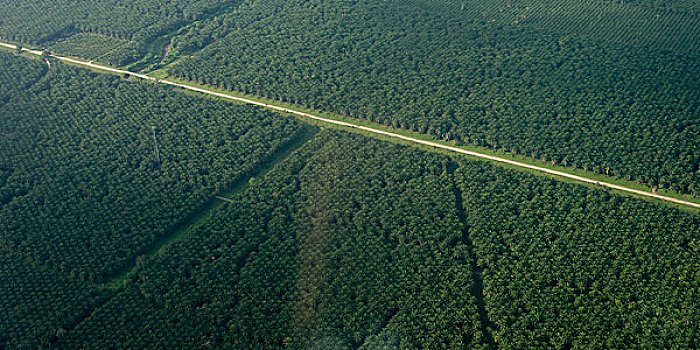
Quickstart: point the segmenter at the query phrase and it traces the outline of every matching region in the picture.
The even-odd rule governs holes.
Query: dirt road
[[[263,107],[277,111],[283,112],[326,123],[364,131],[427,146],[443,149],[453,152],[520,167],[577,181],[601,186],[642,196],[689,206],[700,209],[700,204],[676,198],[665,196],[650,192],[635,189],[567,173],[494,156],[480,153],[429,141],[423,140],[347,122],[324,118],[307,113],[275,105],[268,104],[244,98],[229,95],[162,79],[158,79],[145,75],[112,68],[84,61],[55,55],[51,55],[55,59],[97,69],[131,76],[177,87],[244,103]],[[16,49],[15,45],[0,42],[0,46]],[[25,51],[37,55],[42,55],[41,51],[22,49]]]

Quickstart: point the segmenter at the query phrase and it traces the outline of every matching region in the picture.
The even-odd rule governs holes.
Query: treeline
[[[15,94],[0,109],[0,167],[2,174],[3,205],[0,209],[0,240],[11,249],[72,278],[97,283],[105,281],[129,266],[155,242],[168,234],[179,221],[195,211],[215,194],[224,191],[243,174],[250,172],[296,136],[303,129],[295,121],[250,107],[193,97],[151,84],[133,84],[113,76],[98,75],[60,64],[53,64],[48,77]],[[29,74],[37,62],[3,53],[0,57],[1,62],[12,61],[19,69],[24,63]],[[17,72],[10,70],[0,70],[0,81],[10,81]]]
[[[346,115],[427,134],[461,144],[480,146],[643,183],[652,187],[696,195],[700,193],[697,114],[700,89],[696,77],[700,71],[698,48],[672,51],[629,44],[561,31],[524,20],[512,24],[517,11],[536,11],[484,3],[436,1],[338,2],[317,1],[293,2],[271,1],[244,3],[235,13],[212,22],[210,26],[197,27],[173,41],[187,52],[206,46],[193,57],[173,66],[170,71],[180,78]],[[687,24],[681,32],[690,33],[696,24]],[[544,5],[536,13],[545,14],[548,8]]]
[[[214,214],[210,222],[184,240],[175,244],[157,259],[148,261],[128,287],[86,322],[65,336],[58,348],[219,348],[304,349],[313,348],[352,349],[399,348],[404,349],[481,348],[483,337],[471,288],[473,275],[452,188],[447,158],[348,134],[323,132],[261,179],[256,179],[244,194]]]

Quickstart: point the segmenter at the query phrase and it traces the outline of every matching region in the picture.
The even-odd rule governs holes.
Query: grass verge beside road
[[[436,139],[430,136],[367,121],[315,110],[301,106],[237,92],[230,91],[203,84],[198,84],[176,78],[168,77],[167,67],[145,75],[131,72],[115,72],[115,68],[104,66],[102,70],[94,64],[77,58],[70,58],[79,62],[68,63],[98,71],[105,71],[120,75],[129,74],[152,82],[168,84],[174,89],[201,94],[216,98],[231,100],[231,98],[248,100],[237,102],[257,105],[261,104],[282,114],[291,115],[307,123],[351,131],[382,139],[418,147],[454,156],[456,152],[464,152],[479,153],[475,155],[459,154],[471,159],[484,160],[506,167],[552,177],[569,182],[582,183],[590,187],[605,188],[620,194],[630,195],[652,201],[664,203],[691,212],[700,213],[700,198],[663,189],[653,192],[649,186],[636,182],[596,173],[589,171],[556,165],[549,162],[481,147],[465,145],[457,145],[453,142]],[[433,143],[434,145],[421,144],[421,141]],[[560,174],[545,173],[547,171],[559,172]],[[529,168],[528,166],[542,168],[538,170]],[[312,118],[323,118],[327,121],[316,120]],[[401,137],[414,139],[402,141]],[[506,162],[517,162],[522,164],[510,164]],[[672,202],[673,200],[687,202],[683,203]],[[453,151],[439,148],[448,147]],[[381,135],[387,132],[394,135]],[[625,187],[617,189],[610,187]],[[654,198],[661,196],[668,198]],[[571,179],[572,176],[580,179]],[[490,157],[499,159],[486,159]],[[342,123],[347,125],[337,125]]]

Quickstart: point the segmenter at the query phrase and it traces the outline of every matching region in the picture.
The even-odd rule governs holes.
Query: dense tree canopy
[[[470,163],[460,168],[457,175],[462,189],[470,236],[474,243],[476,256],[483,267],[484,293],[490,316],[498,328],[495,336],[500,349],[694,349],[700,336],[700,312],[697,307],[700,302],[700,221],[697,216],[635,200],[552,180],[544,180],[514,171],[508,171],[477,163]]]
[[[123,66],[129,63],[139,60],[144,54],[144,50],[143,46],[136,42],[112,37],[106,35],[89,33],[79,33],[61,40],[55,44],[51,45],[51,49],[58,53],[68,53],[74,56],[92,59],[101,63],[117,66]]]
[[[33,262],[20,254],[10,251],[0,238],[0,311],[0,348],[4,349],[33,350],[51,343],[58,336],[62,336],[73,324],[74,320],[84,318],[100,302],[110,296],[109,292],[101,291],[86,284],[39,267]]]
[[[470,292],[473,273],[465,244],[462,240],[462,223],[458,217],[446,158],[345,134],[327,132],[317,137],[270,172],[266,177],[256,180],[238,200],[216,212],[208,224],[171,248],[139,274],[126,289],[65,339],[64,347],[170,348],[175,347],[196,348],[206,344],[213,348],[295,348],[372,349],[381,344],[394,344],[403,349],[458,349],[481,345],[482,337],[474,297]]]
[[[29,88],[33,84],[43,77],[47,70],[47,66],[41,62],[16,59],[9,59],[9,55],[0,53],[0,70],[3,74],[0,74],[0,106],[8,101],[17,93]]]
[[[0,1],[0,38],[51,46],[55,50],[137,70],[178,62],[169,71],[178,77],[412,130],[464,144],[486,147],[568,167],[573,167],[692,195],[700,194],[700,164],[697,115],[700,87],[696,77],[700,74],[700,24],[697,1],[645,1],[495,0],[286,1],[278,0],[222,1],[164,1],[144,0],[128,3],[100,1],[87,5],[70,0],[22,2]]]
[[[188,214],[193,212],[215,194],[225,190],[238,177],[254,168],[291,140],[300,129],[298,123],[252,107],[207,100],[169,91],[155,85],[130,83],[113,76],[100,76],[63,65],[54,65],[49,74],[27,89],[15,93],[0,109],[0,161],[3,201],[0,210],[0,238],[14,250],[28,254],[34,260],[82,280],[98,282],[120,271]],[[30,77],[37,62],[1,53],[0,61],[16,61],[25,64]],[[15,71],[0,70],[1,82],[14,80]],[[159,152],[158,161],[154,151],[154,136]]]
[[[93,1],[71,0],[0,0],[0,40],[13,41],[24,44],[48,47],[60,54],[77,56],[119,66],[129,65],[129,69],[140,70],[160,63],[167,54],[171,36],[202,20],[214,17],[220,13],[225,13],[235,8],[242,0],[97,0]]]
[[[97,349],[104,346],[119,348],[294,348],[373,349],[380,345],[403,349],[453,349],[498,347],[503,349],[668,348],[691,348],[698,330],[698,249],[700,222],[695,216],[633,199],[613,196],[603,191],[559,182],[471,161],[459,161],[353,135],[324,132],[261,178],[254,180],[248,190],[212,215],[212,220],[152,261],[112,300],[58,343],[57,347]]]
[[[177,28],[186,22],[196,20],[209,12],[214,11],[228,1],[222,0],[140,0],[136,1],[116,0],[97,0],[88,2],[79,0],[25,0],[21,1],[1,0],[0,5],[1,21],[0,38],[35,44],[46,44],[74,32],[87,32],[100,33],[120,38],[144,42]]]
[[[624,16],[628,8],[633,18],[648,16],[632,7],[600,2],[589,11],[585,1],[563,4],[546,1],[536,7],[508,5],[504,2],[460,1],[296,1],[267,0],[246,2],[236,12],[175,38],[173,49],[197,53],[170,68],[170,73],[185,79],[289,102],[428,134],[443,139],[519,154],[556,164],[584,169],[694,195],[700,194],[699,113],[700,87],[697,77],[700,73],[699,24],[697,17],[664,12],[659,21],[677,24],[678,28],[660,37],[674,39],[669,49],[654,39],[661,31],[651,24],[638,29],[647,20],[633,19],[635,25],[622,26],[615,16]],[[601,15],[601,21],[581,20],[584,24],[599,23],[600,27],[583,28],[562,14],[568,11]],[[636,28],[634,33],[605,30],[612,25],[616,28]]]
[[[0,55],[0,349],[545,349],[695,349],[700,338],[700,222],[698,215],[599,189],[339,131],[323,129],[255,107],[204,98],[190,92],[114,75],[100,75],[56,62],[30,59],[2,51]],[[683,0],[543,0],[532,3],[524,0],[264,0],[0,1],[0,38],[35,44],[117,65],[156,67],[143,54],[178,59],[169,72],[181,78],[411,130],[463,144],[479,146],[700,195],[700,60],[698,2]]]

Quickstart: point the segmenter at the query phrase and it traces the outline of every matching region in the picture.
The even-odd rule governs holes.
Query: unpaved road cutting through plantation
[[[485,154],[415,138],[347,122],[324,118],[307,113],[283,107],[212,91],[163,79],[158,79],[146,75],[108,67],[89,62],[56,55],[50,55],[55,59],[92,68],[135,77],[205,94],[263,107],[281,112],[287,113],[326,123],[360,130],[423,145],[447,150],[453,152],[507,164],[521,168],[525,168],[578,181],[597,185],[642,196],[689,206],[700,209],[700,204],[676,198],[661,195],[601,181],[546,168]],[[23,48],[22,51],[41,56],[41,51],[27,49]],[[0,46],[17,49],[15,45],[0,42]]]

